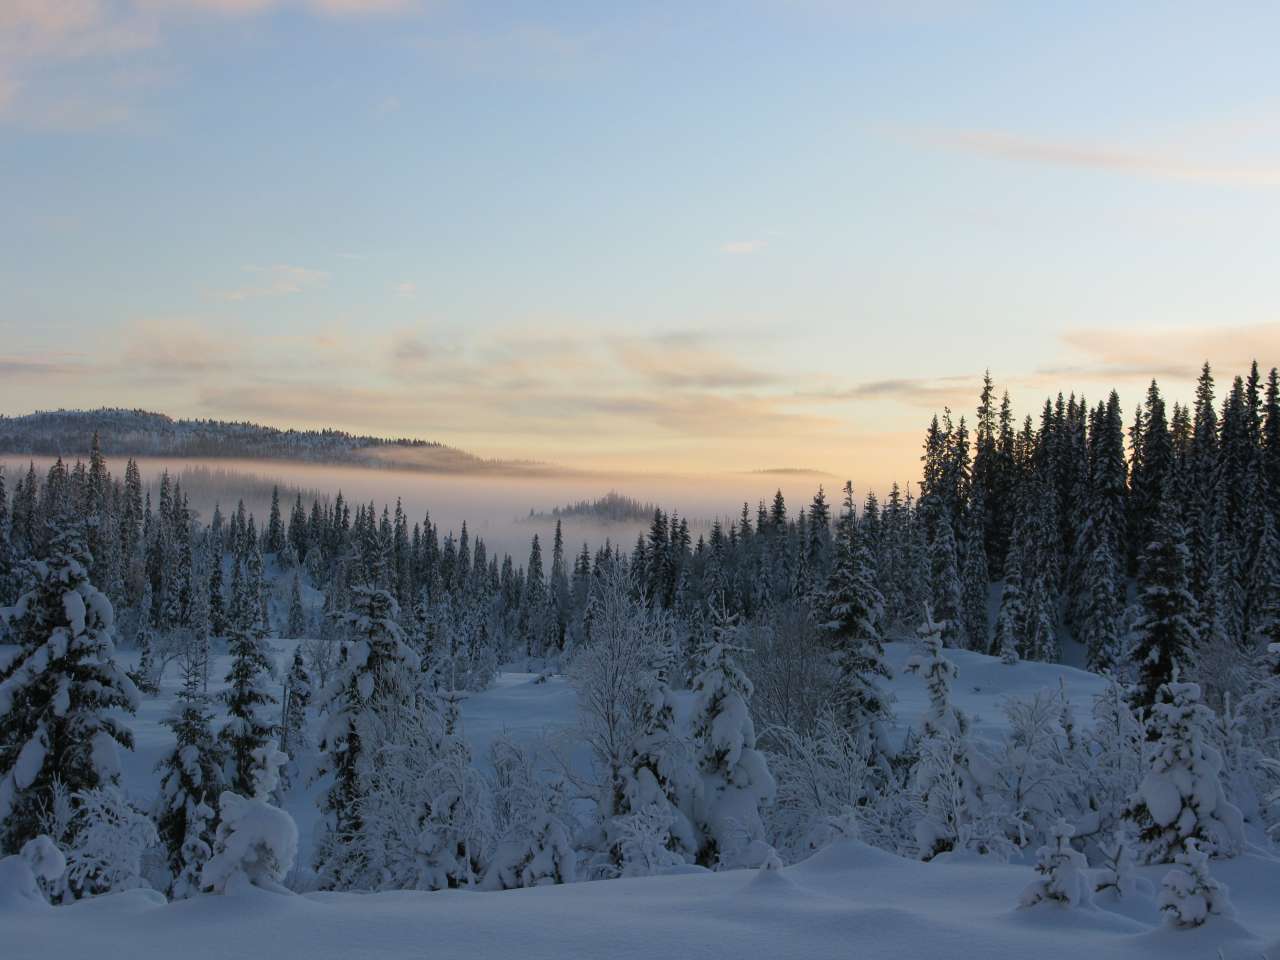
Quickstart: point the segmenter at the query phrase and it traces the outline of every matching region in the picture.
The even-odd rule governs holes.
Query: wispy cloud
[[[297,295],[327,282],[328,274],[323,271],[294,265],[280,264],[271,266],[248,266],[243,269],[257,279],[250,285],[219,291],[215,296],[219,299],[234,302],[266,297]]]
[[[733,255],[745,255],[759,253],[768,247],[768,241],[761,239],[747,239],[730,241],[723,243],[720,248],[721,252]]]
[[[15,378],[39,378],[58,377],[81,373],[85,370],[83,364],[58,357],[25,357],[0,355],[0,375]]]
[[[907,139],[938,147],[1020,162],[1065,167],[1093,169],[1139,176],[1181,181],[1257,187],[1280,187],[1280,157],[1236,163],[1204,158],[1184,146],[1144,148],[1097,142],[1038,138],[1000,130],[960,129],[906,132]]]
[[[1273,363],[1280,355],[1280,322],[1229,326],[1109,328],[1082,328],[1061,334],[1061,341],[1080,356],[1080,360],[1038,370],[1043,375],[1099,378],[1162,377],[1189,379],[1196,376],[1203,362],[1207,360],[1224,371],[1239,372],[1254,360]]]
[[[334,18],[412,14],[427,9],[423,0],[0,0],[0,120],[48,129],[77,130],[123,124],[132,119],[142,92],[150,87],[136,82],[144,53],[162,48],[168,36],[200,15],[227,18],[254,17],[290,7],[311,15]],[[74,64],[76,83],[67,84],[61,69]]]

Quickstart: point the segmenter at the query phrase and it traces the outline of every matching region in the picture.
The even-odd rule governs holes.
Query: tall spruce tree
[[[883,613],[883,599],[875,583],[873,562],[869,550],[859,537],[852,484],[847,482],[844,487],[843,502],[835,533],[831,571],[815,612],[833,653],[837,674],[833,697],[836,716],[842,727],[862,742],[880,759],[889,753],[884,728],[890,716],[888,697],[878,682],[889,677],[879,626]]]
[[[1196,629],[1198,607],[1189,587],[1188,569],[1190,560],[1185,531],[1173,498],[1167,497],[1161,500],[1150,534],[1151,538],[1142,552],[1139,579],[1140,620],[1136,628],[1137,641],[1132,656],[1138,668],[1138,682],[1134,692],[1134,703],[1145,708],[1153,705],[1160,686],[1174,681],[1179,673],[1185,677],[1194,666],[1198,641]]]
[[[28,563],[28,588],[18,600],[11,623],[11,638],[18,650],[0,668],[0,853],[15,853],[41,832],[44,812],[52,808],[55,781],[67,789],[68,795],[118,784],[120,775],[118,748],[132,749],[133,735],[119,713],[135,713],[139,701],[138,690],[115,661],[112,635],[114,616],[110,601],[89,581],[90,558],[79,526],[65,518],[55,521],[45,558]]]

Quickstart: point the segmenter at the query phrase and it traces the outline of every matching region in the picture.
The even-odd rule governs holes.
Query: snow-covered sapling
[[[1177,866],[1169,871],[1162,880],[1158,905],[1172,926],[1182,928],[1202,926],[1211,916],[1231,917],[1234,913],[1226,886],[1211,877],[1209,871],[1209,855],[1201,849],[1197,840],[1190,838],[1185,841],[1185,850],[1176,856]]]
[[[1070,841],[1075,832],[1073,827],[1064,820],[1059,820],[1052,830],[1052,841],[1038,850],[1038,860],[1035,869],[1039,876],[1022,892],[1019,905],[1026,907],[1048,901],[1067,907],[1091,906],[1092,902],[1092,884],[1088,875],[1088,864],[1084,855],[1071,847]]]

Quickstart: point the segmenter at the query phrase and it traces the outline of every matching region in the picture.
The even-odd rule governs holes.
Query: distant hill
[[[97,431],[102,451],[109,456],[136,456],[263,459],[387,466],[436,472],[461,472],[527,470],[536,473],[539,465],[519,462],[486,460],[436,442],[408,438],[390,439],[331,430],[281,429],[248,422],[172,418],[164,414],[135,409],[105,408],[93,410],[41,411],[17,417],[0,416],[0,454],[84,456],[90,448],[92,436]]]

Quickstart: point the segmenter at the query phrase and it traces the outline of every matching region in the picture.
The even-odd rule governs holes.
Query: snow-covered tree
[[[1110,841],[1099,846],[1100,860],[1101,865],[1096,875],[1095,892],[1120,900],[1132,898],[1139,891],[1139,879],[1136,874],[1136,862],[1131,841],[1123,831],[1118,831]]]
[[[697,802],[697,820],[704,834],[697,859],[701,865],[712,867],[732,867],[759,860],[764,839],[762,808],[774,800],[776,786],[763,754],[756,749],[755,730],[748,707],[753,685],[734,660],[729,646],[716,641],[705,654],[700,674],[695,681],[693,737],[697,746],[697,763],[702,783]]]
[[[944,625],[933,620],[931,609],[926,604],[924,620],[917,631],[922,651],[909,658],[905,667],[907,672],[917,674],[924,679],[929,693],[930,709],[924,720],[923,734],[927,737],[949,733],[957,735],[963,734],[967,728],[967,721],[962,712],[950,703],[950,684],[958,676],[958,669],[943,653]]]
[[[943,730],[921,740],[912,783],[912,801],[916,815],[913,832],[918,856],[925,861],[952,850],[1006,856],[1014,849],[1007,837],[1007,817],[993,802],[993,764],[982,748],[965,735]]]
[[[1148,770],[1126,812],[1126,818],[1134,823],[1138,831],[1141,859],[1147,863],[1170,863],[1189,838],[1202,845],[1205,855],[1227,857],[1235,855],[1243,848],[1243,825],[1240,811],[1227,800],[1221,783],[1222,757],[1209,741],[1214,713],[1200,702],[1200,687],[1193,683],[1172,682],[1159,687],[1149,722],[1151,741]]]
[[[249,797],[225,790],[219,798],[219,820],[212,857],[205,863],[201,873],[202,886],[216,893],[240,893],[251,885],[277,892],[288,892],[281,884],[295,862],[298,837],[296,824],[289,814],[270,803],[270,798],[277,789],[279,768],[288,758],[270,745],[253,750],[252,793]]]
[[[597,822],[584,844],[592,851],[586,868],[591,875],[605,877],[632,875],[645,869],[643,863],[628,861],[625,842],[641,825],[661,832],[657,842],[682,862],[695,856],[700,845],[693,819],[693,796],[700,782],[689,737],[676,725],[669,678],[674,669],[671,614],[633,597],[626,568],[619,564],[605,571],[592,587],[588,610],[591,638],[577,650],[568,673],[578,695],[579,725],[592,754],[591,783],[583,785],[596,798]],[[631,819],[644,808],[643,824]],[[645,854],[641,859],[646,863],[656,859]]]
[[[412,888],[432,890],[476,886],[484,869],[482,858],[492,841],[491,796],[489,786],[472,765],[470,749],[461,732],[457,695],[449,694],[444,699],[443,721],[438,739],[431,747],[432,760],[426,784],[428,791],[422,801],[416,804],[417,821],[420,828],[412,850],[414,865]]]
[[[854,735],[864,739],[879,758],[887,758],[889,751],[884,728],[890,717],[889,697],[880,686],[880,680],[891,676],[884,659],[880,628],[883,615],[883,599],[875,583],[874,562],[867,544],[859,538],[851,483],[845,483],[842,512],[836,530],[831,569],[825,590],[818,599],[815,613],[833,651],[837,675],[834,691],[834,706],[839,722]]]
[[[1195,837],[1185,840],[1185,848],[1175,855],[1176,866],[1167,873],[1162,880],[1158,904],[1170,925],[1181,928],[1203,926],[1212,916],[1231,917],[1234,913],[1226,886],[1212,878],[1209,869],[1209,854],[1201,849]]]
[[[72,795],[119,783],[118,747],[133,748],[132,734],[119,715],[136,711],[139,691],[115,661],[112,641],[113,613],[110,602],[88,579],[90,559],[76,530],[63,527],[54,534],[46,560],[30,561],[27,574],[30,585],[11,612],[10,630],[16,649],[0,663],[0,851],[16,852],[40,833],[43,814],[52,805],[54,785],[59,784]]]
[[[1039,876],[1022,892],[1020,906],[1029,907],[1045,901],[1068,907],[1086,907],[1092,904],[1092,881],[1088,872],[1088,862],[1084,855],[1072,848],[1070,842],[1075,830],[1064,820],[1059,820],[1052,830],[1052,841],[1037,851],[1038,860],[1035,869]]]
[[[306,633],[306,621],[301,596],[300,576],[295,572],[292,582],[287,624],[287,633],[289,638],[298,639]]]
[[[207,805],[223,791],[222,751],[211,730],[211,712],[201,688],[200,675],[191,663],[171,713],[165,723],[175,735],[175,748],[158,764],[161,780],[155,815],[160,839],[165,848],[174,898],[190,897],[199,891],[198,878],[204,862],[200,857],[208,858],[213,838],[212,814]]]
[[[253,753],[267,745],[276,726],[267,718],[267,708],[278,701],[268,690],[267,681],[274,669],[264,643],[255,630],[234,623],[229,626],[228,649],[232,659],[226,679],[228,686],[224,695],[227,707],[228,718],[218,734],[225,753],[225,782],[229,791],[245,796],[251,795],[255,764]]]
[[[538,885],[573,882],[576,875],[576,856],[565,821],[563,782],[542,777],[535,767],[532,752],[503,735],[491,747],[490,756],[494,771],[494,817],[498,840],[479,885],[484,889],[496,890]]]
[[[332,777],[320,806],[325,815],[323,833],[316,852],[316,870],[324,886],[341,889],[354,885],[371,885],[367,868],[382,859],[377,847],[383,840],[366,829],[365,805],[376,801],[372,782],[390,751],[413,746],[399,740],[408,728],[404,719],[418,710],[420,659],[405,641],[399,623],[399,605],[387,590],[366,586],[353,588],[348,623],[354,638],[347,648],[335,678],[322,695],[320,708],[327,715],[320,737],[321,762],[316,775]]]
[[[291,757],[296,757],[307,744],[307,711],[312,699],[313,682],[302,655],[302,649],[297,647],[285,683],[283,711],[280,729],[280,749]]]
[[[1173,496],[1166,496],[1161,502],[1152,531],[1152,538],[1143,551],[1139,578],[1141,617],[1137,627],[1138,644],[1131,656],[1138,665],[1139,677],[1134,701],[1141,706],[1151,706],[1155,701],[1160,687],[1174,680],[1179,670],[1184,675],[1192,668],[1199,639],[1196,631],[1199,609],[1188,583],[1189,557],[1184,528],[1177,514]]]

